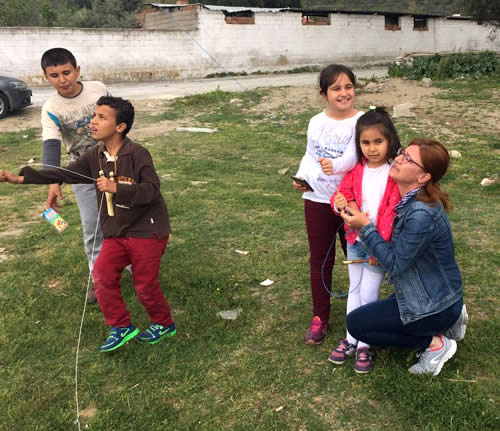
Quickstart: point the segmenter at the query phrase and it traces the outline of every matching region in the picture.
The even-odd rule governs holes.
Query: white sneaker
[[[444,333],[445,336],[456,341],[460,341],[464,338],[466,330],[466,326],[468,322],[468,314],[466,309],[466,305],[464,304],[460,315],[458,319],[453,326]]]
[[[433,351],[426,349],[422,354],[417,354],[419,357],[419,361],[408,369],[411,374],[430,374],[437,376],[440,372],[445,362],[452,358],[455,353],[457,348],[457,344],[455,340],[451,340],[444,336],[440,336],[443,344],[440,350]]]

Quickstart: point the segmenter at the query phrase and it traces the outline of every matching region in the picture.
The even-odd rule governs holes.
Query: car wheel
[[[5,118],[9,111],[9,105],[7,97],[4,94],[0,93],[0,119]]]

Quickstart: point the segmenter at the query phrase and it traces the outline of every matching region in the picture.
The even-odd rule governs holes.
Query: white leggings
[[[379,289],[384,277],[384,273],[371,271],[362,263],[358,263],[356,264],[349,264],[349,272],[350,284],[347,302],[347,314],[361,306],[378,300]],[[357,345],[360,347],[369,347],[369,345],[358,340],[351,336],[347,330],[347,339],[350,344]]]

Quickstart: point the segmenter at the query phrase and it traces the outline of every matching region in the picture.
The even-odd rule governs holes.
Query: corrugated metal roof
[[[267,8],[245,7],[232,6],[210,5],[201,5],[207,9],[217,11],[225,11],[230,13],[235,12],[247,11],[251,11],[255,13],[261,13],[265,12],[272,13],[276,13],[288,10],[288,8]]]
[[[283,11],[288,10],[288,8],[261,8],[253,7],[233,6],[211,5],[207,5],[198,3],[190,4],[176,4],[144,3],[149,4],[153,7],[162,8],[174,8],[185,7],[189,6],[198,5],[209,10],[218,11],[225,11],[230,13],[246,11],[250,11],[256,13],[265,13],[263,12],[277,13]]]
[[[211,5],[207,5],[198,3],[188,4],[173,4],[151,3],[144,3],[144,5],[150,5],[157,8],[179,8],[197,5],[212,11],[223,11],[231,13],[249,11],[256,13],[271,13],[286,12],[310,14],[325,14],[332,13],[347,14],[370,15],[396,15],[403,16],[426,17],[443,17],[455,19],[471,19],[468,17],[449,16],[440,14],[431,14],[413,13],[394,11],[366,11],[324,8],[268,8],[246,7],[233,6]]]
[[[390,11],[369,11],[349,10],[341,9],[319,8],[290,8],[287,10],[291,12],[302,13],[307,13],[311,14],[318,13],[332,13],[347,14],[370,15],[395,15],[404,16],[427,17],[444,17],[444,15],[432,14],[410,13],[406,12]]]

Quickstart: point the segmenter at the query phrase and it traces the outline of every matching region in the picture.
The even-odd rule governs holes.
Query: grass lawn
[[[413,352],[376,348],[375,369],[370,375],[356,376],[352,361],[338,368],[326,361],[330,350],[345,333],[345,299],[332,299],[332,330],[322,346],[305,346],[302,339],[312,316],[308,274],[308,251],[301,196],[292,189],[290,175],[294,174],[305,149],[307,122],[318,111],[306,106],[265,109],[260,106],[267,90],[239,94],[218,91],[168,102],[157,115],[138,114],[142,124],[189,117],[197,127],[218,127],[216,134],[170,132],[142,141],[152,153],[169,209],[173,231],[162,264],[161,283],[172,308],[179,335],[153,346],[133,342],[111,354],[98,353],[108,331],[97,306],[86,307],[78,364],[78,392],[81,429],[108,430],[387,430],[500,430],[498,343],[499,324],[498,275],[499,186],[480,187],[481,178],[498,173],[500,146],[498,130],[482,127],[480,109],[498,110],[500,77],[481,81],[481,91],[474,92],[475,82],[438,82],[440,101],[449,101],[450,109],[426,116],[423,108],[416,117],[396,119],[403,143],[417,136],[433,137],[462,153],[462,159],[454,159],[442,186],[450,193],[455,209],[450,214],[470,319],[466,338],[438,377],[412,376],[406,370],[415,360]],[[81,240],[78,209],[68,185],[63,187],[66,197],[62,215],[71,227],[61,234],[40,218],[47,192],[44,186],[0,186],[0,430],[76,430],[75,357],[88,273]],[[0,168],[15,171],[33,157],[40,158],[39,130],[0,134]],[[147,316],[135,297],[128,272],[123,277],[123,291],[136,327],[149,326]],[[334,292],[345,292],[348,285],[347,271],[338,258],[334,273]],[[240,307],[243,311],[236,321],[221,320],[215,313]],[[453,132],[442,132],[443,115],[454,125]],[[258,283],[268,278],[275,282],[267,288]],[[238,254],[235,249],[248,251],[247,255]]]

